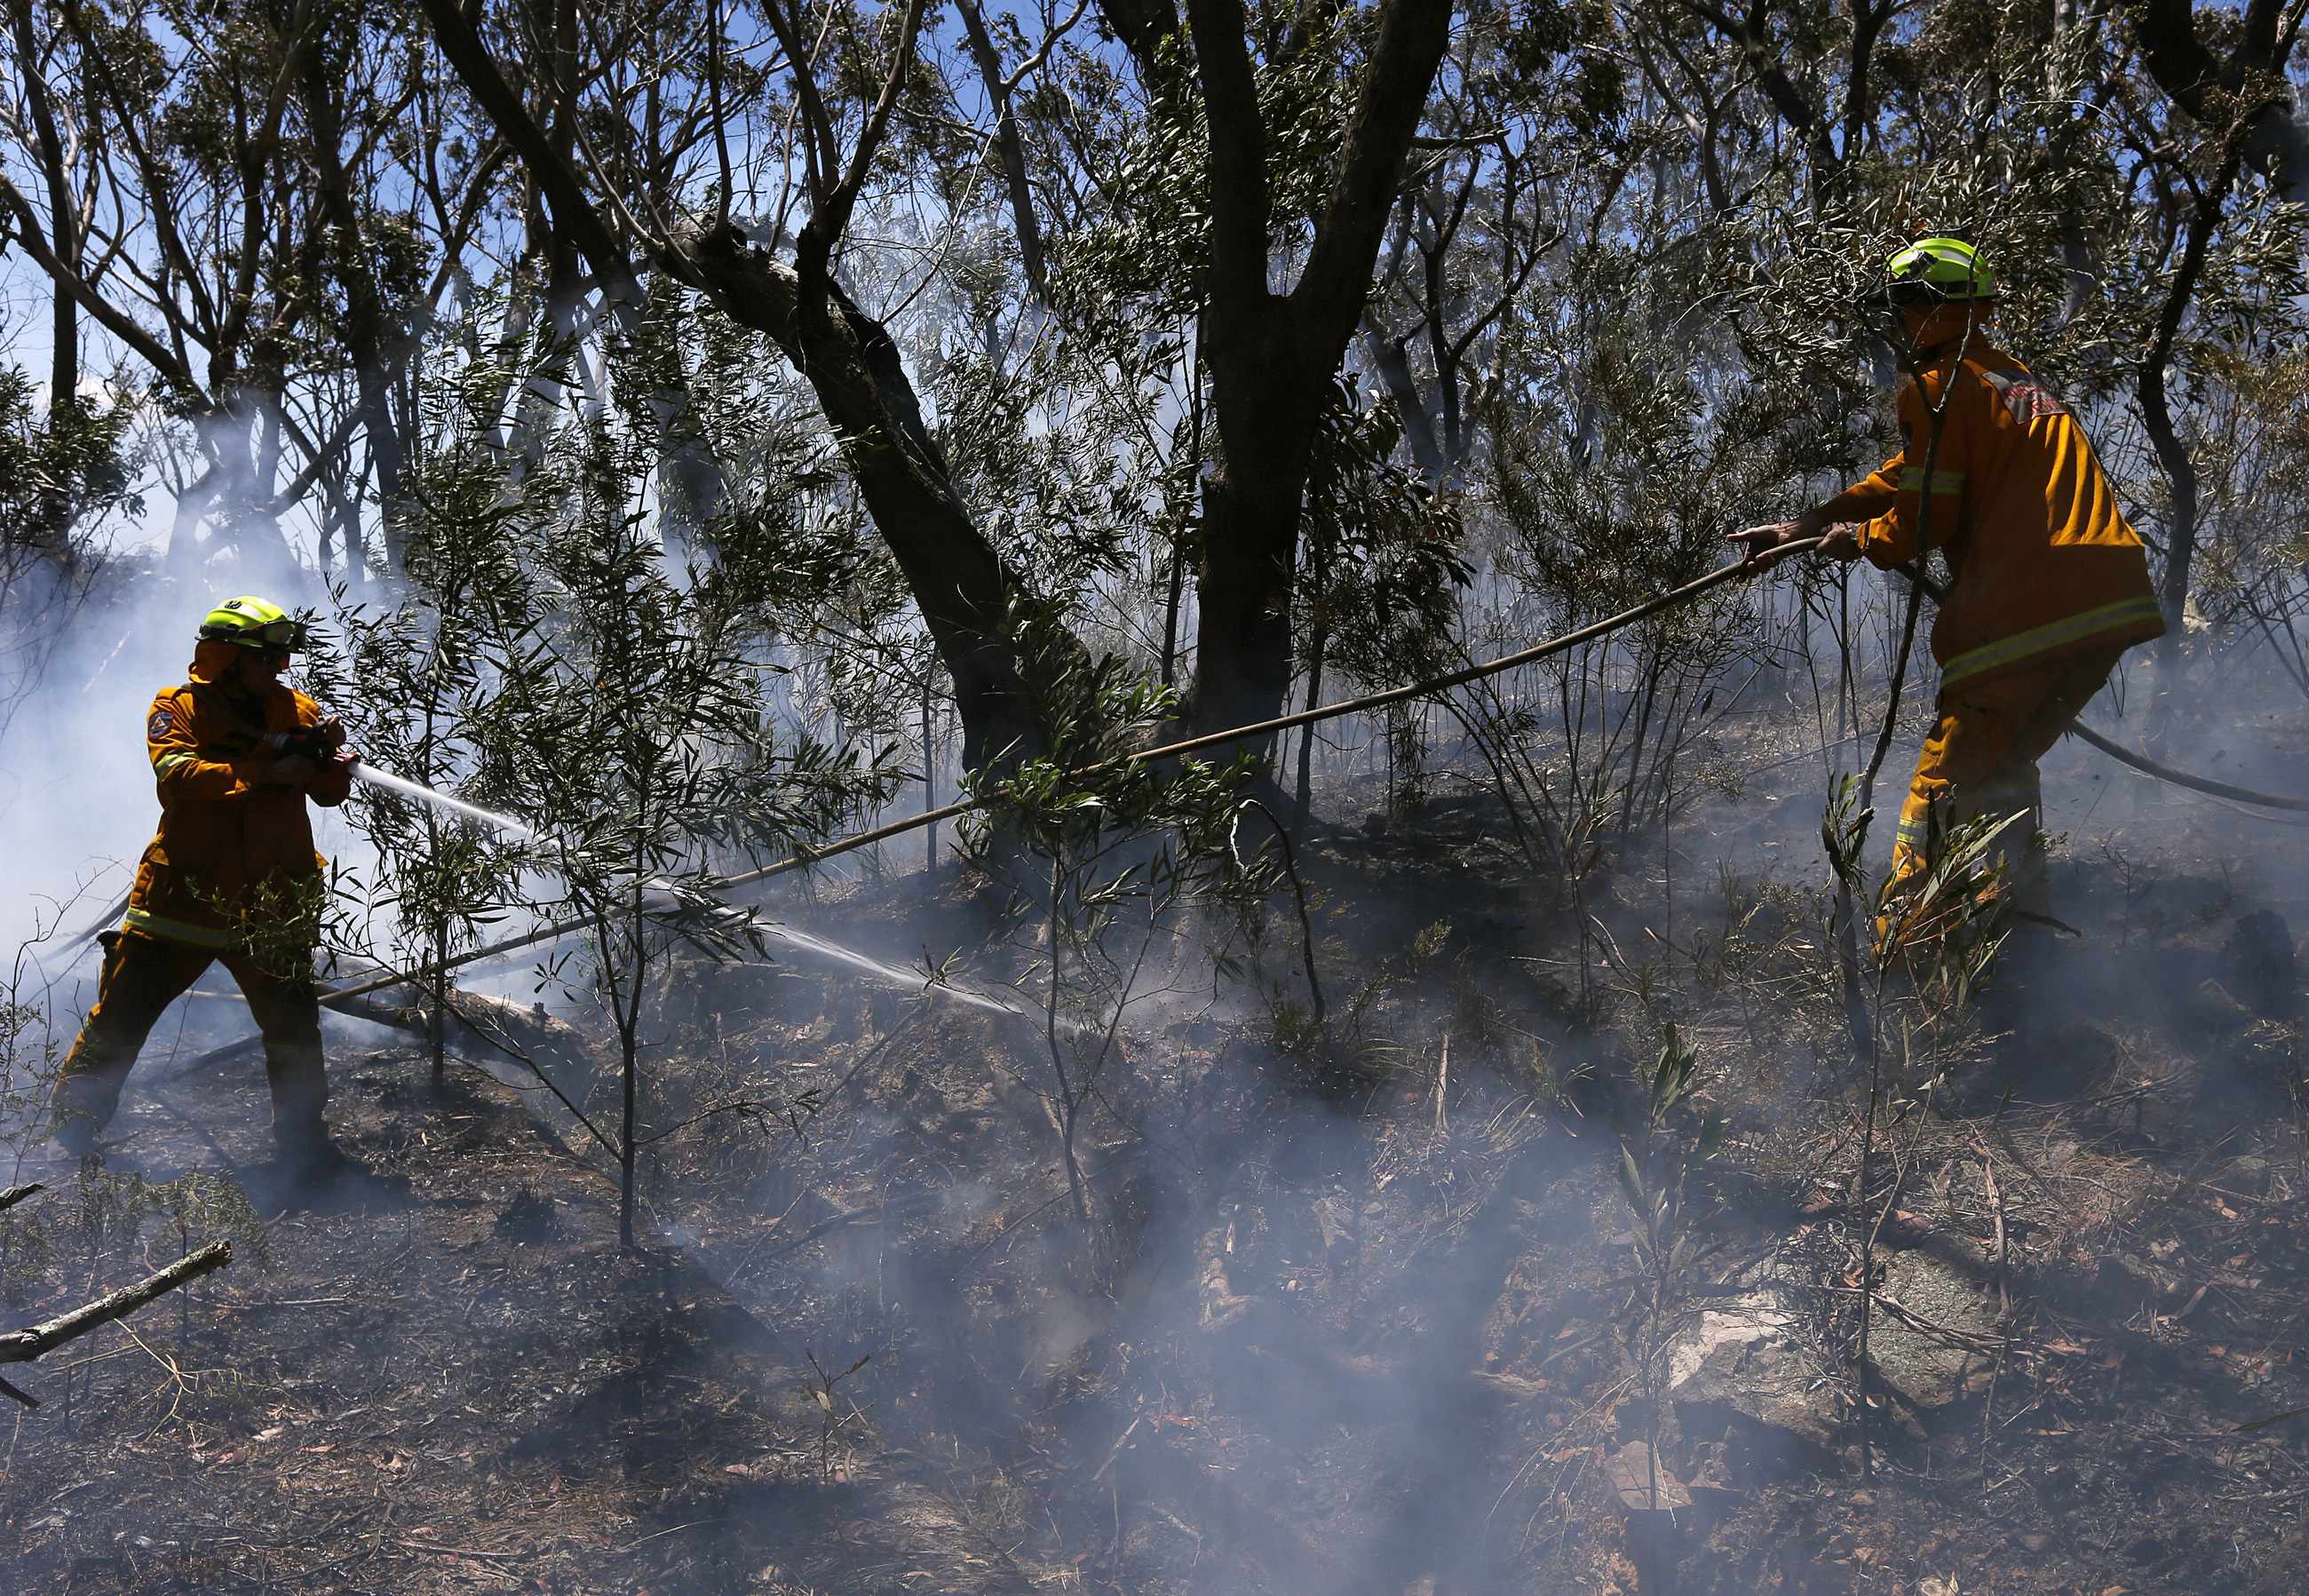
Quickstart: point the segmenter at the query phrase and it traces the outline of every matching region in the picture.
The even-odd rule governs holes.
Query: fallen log
[[[535,1068],[549,1063],[575,1068],[590,1079],[592,1068],[579,1032],[535,1008],[452,988],[449,1007],[453,1015],[489,1046]],[[432,996],[421,988],[405,984],[343,994],[323,992],[319,999],[324,1009],[404,1031],[430,1036]],[[162,1085],[181,1080],[260,1048],[262,1037],[251,1035],[200,1054],[160,1078]]]
[[[452,1016],[490,1048],[528,1063],[565,1066],[589,1079],[595,1066],[577,1029],[548,1015],[540,1006],[526,1007],[517,1002],[452,988],[447,1004]],[[406,1031],[429,1035],[433,1019],[433,995],[420,988],[405,984],[324,1003],[335,1012]]]

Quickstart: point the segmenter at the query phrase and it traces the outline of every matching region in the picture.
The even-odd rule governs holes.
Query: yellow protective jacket
[[[1931,635],[1944,688],[2023,665],[2045,664],[2090,649],[2128,646],[2160,636],[2166,629],[2140,538],[2123,518],[2089,442],[2069,409],[2016,360],[1975,336],[1959,362],[1952,348],[1898,393],[1904,449],[1872,475],[1822,507],[1831,523],[1864,521],[1862,552],[1884,568],[1911,562],[1924,550],[1943,550],[1955,578]]]
[[[314,699],[279,684],[260,698],[219,686],[238,652],[237,644],[205,639],[198,644],[188,681],[155,697],[145,728],[162,813],[158,832],[142,856],[123,928],[169,940],[222,950],[245,941],[238,923],[253,912],[277,911],[292,892],[319,879],[327,861],[316,852],[305,800],[333,807],[346,798],[350,778],[342,768],[326,765],[303,786],[258,785],[255,779],[280,756],[262,744],[264,733],[316,725],[324,717]]]

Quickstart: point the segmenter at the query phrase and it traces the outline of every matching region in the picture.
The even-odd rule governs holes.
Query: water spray
[[[1467,665],[1434,678],[1135,752],[1068,774],[1080,777],[1123,766],[1172,759],[1422,698],[1495,675],[1604,638],[1656,613],[1678,607],[1713,587],[1754,575],[1759,567],[1745,561],[1730,563],[1625,611],[1500,658]],[[730,878],[720,883],[723,889],[748,886],[981,809],[1001,796],[999,787],[990,787],[955,802],[816,846],[804,846],[787,858]],[[2114,742],[2076,719],[2070,728],[2106,754],[2152,778],[2271,811],[2309,811],[2309,799],[2235,787],[2173,769]],[[351,772],[375,785],[533,841],[536,834],[518,822],[358,763]],[[439,967],[440,974],[558,940],[592,923],[584,917],[550,923],[459,955]],[[860,954],[767,923],[743,910],[725,909],[791,945],[826,953],[888,977],[913,978]],[[406,976],[386,973],[320,995],[324,1007],[342,1003],[405,983]],[[931,988],[978,1006],[1022,1012],[1000,999],[939,984]],[[1825,540],[1814,537],[1780,546],[1783,554],[1815,550]],[[1937,599],[1944,596],[1937,585],[1913,570],[1902,572]],[[74,941],[85,941],[109,922],[109,916]]]
[[[894,985],[906,988],[921,983],[920,975],[884,962],[858,950],[760,917],[749,910],[722,905],[703,913],[721,929],[741,934],[748,931]],[[519,821],[442,793],[409,779],[358,760],[347,767],[351,775],[374,785],[525,841],[541,841],[536,830]],[[643,912],[656,918],[673,919],[695,911],[662,877],[644,881]],[[1030,1014],[1025,1006],[996,995],[939,982],[934,989],[943,996],[983,1011],[1019,1016]]]
[[[518,839],[534,841],[538,835],[532,828],[507,816],[493,812],[358,759],[346,767],[350,775],[370,785],[499,831]]]
[[[512,818],[486,810],[359,759],[343,766],[349,775],[366,783],[524,841],[535,841],[538,834],[531,828]],[[74,956],[118,923],[130,900],[125,893],[113,906],[58,949],[60,956]],[[334,751],[321,744],[291,747],[285,740],[273,745],[283,751],[301,752],[319,764],[330,759]]]

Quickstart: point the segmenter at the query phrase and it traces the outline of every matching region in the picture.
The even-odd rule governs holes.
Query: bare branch
[[[74,1310],[27,1329],[0,1336],[0,1364],[30,1361],[108,1323],[125,1317],[156,1298],[230,1262],[233,1245],[222,1239],[181,1259],[141,1281]]]

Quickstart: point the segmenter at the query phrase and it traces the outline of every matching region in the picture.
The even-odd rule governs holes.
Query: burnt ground
[[[1867,1084],[1845,1040],[1805,799],[1777,828],[1753,789],[1681,861],[1674,915],[1639,862],[1587,885],[1588,939],[1478,804],[1454,801],[1306,850],[1332,1025],[1317,1044],[1270,1000],[1217,1001],[1180,952],[1102,1067],[1083,1141],[1101,1223],[1076,1219],[1049,1111],[1050,1054],[1032,1027],[804,967],[676,973],[661,994],[652,1123],[718,1112],[658,1143],[644,1184],[651,1250],[624,1258],[600,1154],[470,1063],[437,1096],[414,1050],[334,1042],[333,1114],[369,1174],[315,1198],[283,1193],[258,1159],[261,1084],[246,1062],[136,1095],[104,1176],[27,1166],[56,1188],[10,1217],[1,1272],[18,1323],[124,1281],[213,1235],[240,1239],[232,1267],[20,1373],[44,1408],[11,1418],[0,1490],[13,1589],[33,1590],[1350,1592],[2287,1592],[2301,1590],[2309,1483],[2309,1223],[2294,928],[2309,914],[2266,839],[2210,805],[2095,794],[2075,771],[2055,911],[2087,935],[2024,932],[1970,1003],[1889,983],[1880,1027],[1895,1040],[1865,1181],[1858,1161]],[[1696,1049],[1725,1140],[1685,1184],[1682,1260],[1654,1314],[1613,1129],[1671,1013]],[[812,910],[826,932],[902,959],[961,923],[900,883],[827,892]],[[1864,1479],[1858,1339],[1864,1297],[1872,1333]],[[1272,991],[1296,997],[1286,942],[1263,958]],[[1032,964],[1032,924],[1015,931],[1010,967]],[[604,1106],[608,1076],[567,1087]]]

